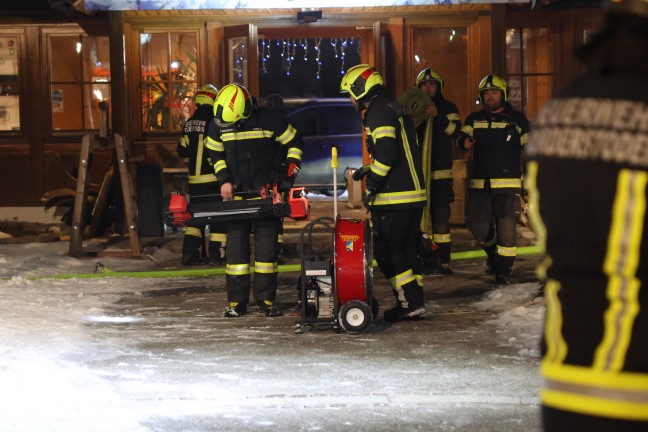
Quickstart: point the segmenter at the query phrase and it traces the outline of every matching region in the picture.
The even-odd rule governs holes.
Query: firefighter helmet
[[[383,78],[376,68],[366,64],[360,64],[350,68],[343,77],[340,86],[340,92],[345,93],[349,93],[355,100],[360,101],[364,99],[380,86],[384,84]]]
[[[228,84],[219,91],[214,104],[214,112],[215,120],[218,125],[223,127],[228,126],[236,122],[247,118],[252,114],[253,108],[253,102],[252,97],[248,90],[243,86],[238,84]]]
[[[196,94],[195,99],[195,103],[198,105],[209,105],[213,106],[218,92],[217,88],[211,84],[206,84],[199,89]]]
[[[648,0],[604,0],[603,7],[608,13],[630,15],[637,15],[648,19]]]
[[[503,101],[507,101],[508,95],[508,86],[506,81],[502,78],[494,74],[490,74],[482,79],[479,85],[479,91],[480,97],[483,103],[483,98],[482,96],[484,91],[494,89],[502,91],[503,95]]]
[[[429,68],[426,68],[420,72],[417,76],[415,84],[418,89],[423,82],[430,81],[436,81],[438,85],[439,91],[442,92],[444,83],[443,79],[440,74]]]

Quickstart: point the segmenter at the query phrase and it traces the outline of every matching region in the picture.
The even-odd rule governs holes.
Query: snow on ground
[[[224,278],[49,278],[57,274],[92,273],[98,259],[76,259],[65,256],[67,242],[0,245],[0,389],[0,431],[19,431],[291,431],[539,431],[538,402],[539,379],[537,375],[538,347],[544,306],[538,282],[518,283],[459,298],[450,293],[430,302],[430,316],[421,322],[392,325],[378,319],[368,332],[355,336],[323,330],[294,335],[292,330],[293,316],[271,319],[252,313],[236,321],[223,318]],[[149,260],[101,257],[101,263],[115,271],[151,270],[179,255],[163,246],[148,249]],[[288,305],[294,296],[295,275],[285,277],[292,286],[280,286],[279,300]],[[394,301],[384,281],[375,293],[383,309]],[[431,288],[441,280],[432,278]]]

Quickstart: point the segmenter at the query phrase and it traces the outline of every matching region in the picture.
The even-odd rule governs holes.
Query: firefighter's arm
[[[276,141],[281,144],[285,157],[283,165],[284,172],[282,174],[282,178],[278,188],[283,192],[289,190],[293,185],[301,168],[301,164],[303,152],[303,143],[301,137],[296,129],[293,125],[286,121],[282,132],[276,137]]]
[[[470,150],[474,145],[474,139],[472,121],[470,116],[466,119],[466,123],[461,127],[456,142],[457,147],[461,150]]]
[[[189,163],[189,152],[188,148],[189,144],[189,136],[183,133],[177,145],[177,146],[176,150],[179,157],[183,159],[185,163]]]
[[[461,119],[457,107],[452,103],[448,103],[448,107],[450,108],[447,113],[444,114],[442,120],[442,124],[445,134],[454,139],[458,138],[461,131]]]
[[[212,162],[215,174],[221,187],[221,194],[223,194],[223,186],[224,188],[228,183],[233,190],[232,183],[233,179],[227,165],[225,157],[225,150],[223,142],[220,139],[220,134],[217,127],[211,127],[216,125],[211,123],[205,146],[209,160]],[[224,199],[232,199],[230,188],[229,198],[223,195]]]
[[[396,125],[383,124],[374,128],[372,125],[368,125],[374,145],[373,161],[369,166],[369,170],[366,177],[368,191],[377,189],[384,180],[388,174],[398,157],[398,142],[396,136]]]

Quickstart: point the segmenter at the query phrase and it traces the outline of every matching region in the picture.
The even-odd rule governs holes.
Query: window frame
[[[50,27],[43,27],[41,30],[41,58],[43,59],[41,63],[41,76],[42,82],[41,87],[43,106],[49,107],[43,115],[42,121],[44,131],[53,138],[59,137],[76,136],[81,136],[91,133],[98,133],[100,128],[88,129],[84,128],[78,129],[62,129],[58,130],[54,129],[53,118],[53,112],[51,90],[52,85],[51,74],[50,38],[58,36],[97,37],[104,37],[109,39],[109,33],[89,34],[76,24],[72,26]],[[83,75],[83,68],[81,80],[68,83],[81,86],[82,95],[86,85],[92,85],[93,81],[85,81]],[[112,82],[110,79],[105,83],[101,83],[109,86],[112,90]],[[85,112],[83,105],[81,109]]]
[[[134,136],[145,138],[177,137],[181,130],[168,129],[162,130],[146,130],[143,123],[144,106],[143,101],[143,93],[146,82],[142,78],[142,64],[141,35],[150,33],[161,34],[167,34],[170,39],[170,33],[194,33],[196,37],[196,89],[206,84],[210,83],[219,88],[224,84],[209,82],[208,71],[205,43],[206,33],[204,24],[197,23],[180,26],[170,23],[166,25],[162,23],[157,26],[134,26],[130,40],[131,63],[129,71],[132,78],[130,85],[131,94],[139,95],[131,99],[133,106],[131,112],[131,123]]]

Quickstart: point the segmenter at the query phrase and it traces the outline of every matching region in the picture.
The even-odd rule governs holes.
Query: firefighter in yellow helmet
[[[482,109],[472,113],[466,118],[457,142],[458,147],[465,150],[472,149],[474,156],[467,203],[467,216],[469,228],[488,256],[486,272],[495,275],[495,282],[499,284],[509,284],[516,255],[517,225],[516,213],[519,209],[519,195],[522,191],[521,153],[529,132],[529,121],[523,113],[514,109],[507,101],[508,86],[504,79],[491,73],[483,78],[479,85],[479,92]]]
[[[429,215],[423,215],[422,231],[428,234],[432,234],[432,241],[438,247],[432,257],[432,262],[422,255],[422,273],[427,274],[433,273],[440,274],[451,274],[450,262],[451,246],[450,221],[450,205],[454,200],[452,167],[453,161],[452,156],[453,140],[457,138],[460,132],[461,122],[458,110],[455,104],[443,96],[444,82],[440,74],[429,68],[425,68],[418,74],[415,85],[430,96],[432,104],[426,108],[427,120],[417,125],[418,141],[422,149],[423,159],[423,169],[426,176],[429,198]]]
[[[359,110],[364,110],[363,123],[367,132],[368,146],[372,160],[371,164],[355,171],[353,177],[356,181],[366,177],[367,193],[362,201],[371,212],[374,254],[377,262],[386,278],[390,281],[397,301],[396,306],[384,312],[385,321],[396,321],[421,318],[424,313],[423,279],[417,249],[417,241],[422,213],[427,201],[425,183],[423,176],[420,150],[417,143],[414,122],[404,107],[386,94],[382,77],[374,67],[362,63],[349,69],[341,80],[341,91],[349,94],[351,100]]]
[[[545,297],[547,305],[541,360],[543,425],[546,432],[588,431],[607,432],[648,431],[648,152],[648,0],[619,0],[605,3],[606,14],[603,28],[576,54],[586,67],[585,73],[544,106],[537,116],[525,150],[526,170],[532,225],[545,249],[546,258],[537,272],[545,277]]]
[[[191,117],[185,122],[180,140],[177,146],[177,154],[186,161],[188,170],[189,196],[195,200],[206,199],[215,199],[219,192],[219,188],[212,164],[206,155],[205,146],[207,135],[207,128],[213,117],[213,106],[218,90],[214,85],[208,84],[201,87],[196,93],[194,100],[196,105],[196,109]],[[207,262],[220,263],[224,255],[224,249],[226,241],[226,228],[224,223],[209,223],[208,259],[205,249],[205,232],[207,225],[193,222],[189,220],[185,231],[181,261],[183,265],[201,265]],[[208,198],[198,198],[203,196]]]
[[[214,119],[209,128],[207,148],[221,187],[220,191],[224,200],[239,198],[252,199],[267,191],[274,183],[279,184],[279,192],[286,192],[291,188],[300,169],[302,154],[302,141],[296,130],[288,121],[285,116],[277,111],[257,106],[249,91],[239,84],[228,84],[221,89],[214,105]],[[246,313],[251,286],[256,307],[268,317],[280,316],[281,312],[274,303],[277,289],[277,241],[281,221],[278,215],[247,220],[228,221],[227,239],[226,274],[228,305],[225,311],[225,317],[239,317]],[[254,231],[254,278],[250,271],[250,233]]]

